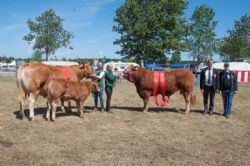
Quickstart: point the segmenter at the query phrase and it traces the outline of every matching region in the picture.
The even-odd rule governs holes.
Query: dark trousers
[[[111,87],[107,86],[106,85],[105,90],[107,96],[106,105],[106,111],[110,111],[110,107],[111,99],[113,88]]]
[[[203,95],[204,103],[204,108],[205,112],[212,111],[213,111],[214,105],[215,91],[213,87],[214,86],[205,86]],[[208,97],[210,97],[209,108],[208,105]]]

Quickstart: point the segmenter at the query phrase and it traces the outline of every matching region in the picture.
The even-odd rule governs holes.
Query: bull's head
[[[89,62],[80,62],[80,69],[83,70],[83,76],[87,78],[91,78],[93,73],[93,69]]]
[[[138,71],[139,67],[137,66],[131,65],[127,67],[126,68],[123,72],[123,77],[127,79],[128,81],[133,82],[134,82],[134,73]]]

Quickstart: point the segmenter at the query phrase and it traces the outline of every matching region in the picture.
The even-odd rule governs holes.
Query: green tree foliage
[[[44,52],[40,50],[35,50],[33,54],[32,55],[32,60],[40,62],[42,61],[42,54],[43,56]]]
[[[55,53],[56,49],[57,49],[64,46],[66,47],[70,44],[70,40],[73,36],[73,34],[63,29],[63,23],[62,25],[63,20],[61,17],[56,15],[54,10],[50,9],[46,11],[40,16],[36,17],[35,21],[32,21],[30,18],[27,22],[28,26],[30,30],[30,33],[23,37],[23,39],[29,42],[35,40],[35,42],[33,48],[34,50],[38,49],[40,50],[44,49],[46,56],[46,60],[48,60],[48,56]]]
[[[186,32],[185,29],[185,24],[186,20],[182,17],[183,15],[183,10],[187,7],[187,2],[184,0],[153,0],[127,0],[123,5],[116,10],[116,16],[114,20],[118,25],[113,26],[113,30],[121,35],[120,39],[116,39],[113,43],[121,46],[121,50],[116,52],[121,55],[128,59],[133,57],[138,64],[142,59],[146,62],[151,62],[164,63],[166,59],[166,55],[171,51],[180,51],[184,48],[184,44],[183,40]]]
[[[172,55],[172,56],[170,60],[170,61],[172,64],[177,63],[179,63],[181,60],[181,56],[179,51],[175,51]]]
[[[5,56],[0,56],[0,62],[9,63],[13,61],[14,60],[16,59],[13,57],[7,57],[4,55]]]
[[[220,42],[219,52],[221,56],[228,60],[230,60],[232,61],[238,58],[250,57],[250,15],[245,14],[245,15],[241,17],[239,21],[235,21],[233,29],[226,31],[228,32],[228,36],[222,39],[221,44]]]
[[[216,35],[214,31],[217,24],[217,21],[214,20],[215,13],[214,10],[206,5],[203,5],[196,7],[193,13],[189,23],[189,35],[187,39],[188,43],[188,49],[190,53],[190,56],[199,63],[206,57],[212,58],[212,56],[216,51],[218,40],[214,37],[216,37]]]

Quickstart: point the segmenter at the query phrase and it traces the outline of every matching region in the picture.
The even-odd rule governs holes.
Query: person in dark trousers
[[[93,75],[94,79],[98,82],[100,89],[100,91],[98,92],[94,92],[94,104],[95,106],[94,111],[98,111],[98,96],[100,100],[101,110],[102,113],[104,110],[104,99],[103,95],[104,85],[104,77],[105,73],[103,69],[103,65],[102,62],[98,62],[97,67],[97,69],[95,71],[96,74]]]
[[[238,86],[237,77],[233,72],[229,70],[229,63],[225,63],[224,65],[224,69],[219,75],[219,86],[218,90],[221,91],[223,102],[224,111],[223,116],[227,117],[228,119],[231,113],[231,109],[233,101],[233,97],[236,92],[238,92]]]
[[[200,80],[200,89],[203,95],[204,107],[204,115],[208,114],[208,112],[210,116],[211,115],[213,114],[214,105],[215,93],[217,89],[218,79],[218,70],[214,68],[213,67],[213,60],[209,59],[207,63],[207,67],[201,71]],[[210,99],[209,105],[208,102],[208,96]]]
[[[110,108],[111,98],[113,90],[113,86],[114,87],[117,76],[114,75],[112,71],[113,69],[114,68],[110,65],[107,65],[107,71],[105,73],[105,91],[107,96],[106,105],[106,110],[108,113],[112,113],[111,109]]]

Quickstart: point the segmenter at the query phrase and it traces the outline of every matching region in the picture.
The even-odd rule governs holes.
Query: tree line
[[[227,60],[232,61],[238,58],[250,57],[250,15],[246,14],[238,20],[235,20],[234,26],[227,30],[227,35],[221,39],[216,37],[215,29],[219,22],[215,18],[215,12],[212,8],[205,4],[196,7],[189,19],[184,16],[184,12],[188,5],[187,0],[173,0],[169,1],[165,0],[126,0],[116,11],[114,19],[115,24],[112,30],[121,36],[112,43],[121,47],[116,53],[120,55],[125,59],[132,59],[139,64],[142,60],[148,63],[165,63],[169,58],[172,63],[180,62],[181,58],[181,54],[186,53],[196,61],[201,62],[208,58],[212,58],[214,54],[218,54]],[[38,61],[42,60],[44,54],[47,61],[50,55],[54,54],[57,49],[61,47],[70,47],[70,40],[74,37],[73,33],[64,29],[63,24],[64,19],[57,15],[53,9],[49,9],[33,20],[28,18],[27,24],[30,30],[30,32],[22,38],[30,44],[31,44],[34,51],[31,59]]]

